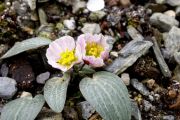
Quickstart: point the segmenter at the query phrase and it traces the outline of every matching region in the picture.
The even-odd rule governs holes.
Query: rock
[[[31,10],[35,10],[36,8],[36,0],[25,0],[28,4],[31,9]]]
[[[0,77],[0,97],[5,99],[9,99],[13,97],[17,91],[16,85],[17,85],[16,81],[14,79],[6,77]]]
[[[1,44],[0,47],[0,56],[2,56],[6,51],[7,53],[7,51],[9,47],[9,46],[5,44]]]
[[[130,36],[133,40],[139,40],[141,41],[145,38],[136,30],[137,29],[132,26],[128,26],[128,27],[127,31]]]
[[[151,95],[148,96],[148,97],[151,102],[155,101],[154,100],[154,97]]]
[[[127,6],[131,4],[130,0],[120,0],[121,5],[123,6]]]
[[[153,89],[153,88],[155,84],[155,80],[154,79],[150,79],[148,80],[147,81],[147,86],[149,89]]]
[[[172,115],[165,115],[164,117],[163,115],[163,120],[175,120],[175,117]]]
[[[160,46],[159,48],[156,38],[155,40],[155,37],[153,37],[152,40],[154,44],[153,45],[153,50],[154,52],[158,63],[162,73],[165,77],[169,77],[170,79],[171,75],[171,71],[169,69],[168,65],[166,63],[160,50]]]
[[[177,96],[177,91],[176,91],[172,89],[173,90],[169,90],[168,93],[168,97],[171,99],[175,99]]]
[[[148,112],[151,110],[154,110],[154,107],[149,101],[143,100],[144,108],[145,111]]]
[[[106,66],[106,68],[105,69],[110,72],[112,72],[116,74],[120,74],[121,73],[125,70],[130,66],[134,64],[139,57],[140,57],[147,52],[152,45],[153,44],[149,41],[133,40],[132,41],[125,45],[125,47],[121,49],[119,53],[119,57],[114,60],[110,65]]]
[[[176,27],[172,27],[172,28],[169,32],[167,36],[164,40],[165,49],[166,53],[169,57],[169,59],[172,59],[173,58],[175,53],[179,51],[180,47],[180,29]]]
[[[121,78],[124,83],[124,84],[128,86],[130,83],[130,77],[128,73],[122,73],[121,76]]]
[[[76,1],[74,0],[57,0],[58,2],[63,3],[66,5],[71,5]]]
[[[8,68],[6,63],[5,63],[3,64],[2,65],[0,70],[1,74],[2,77],[7,77],[9,69],[10,68]]]
[[[1,105],[0,103],[0,117],[1,119],[1,114],[3,107],[2,103]]]
[[[176,62],[180,65],[180,52],[175,52],[174,54],[174,58]]]
[[[27,97],[31,97],[32,99],[32,94],[28,92],[23,91],[21,94],[20,98]]]
[[[50,109],[44,107],[38,115],[36,119],[37,120],[64,120],[64,118],[63,118],[61,113],[56,113]]]
[[[145,6],[149,9],[152,10],[152,13],[159,12],[163,12],[167,10],[169,8],[164,4],[159,4],[149,3]]]
[[[174,26],[178,26],[179,24],[179,22],[173,17],[160,13],[154,13],[150,18],[150,22],[153,26],[157,27],[160,31],[167,32]]]
[[[116,39],[111,36],[107,36],[106,34],[105,38],[106,36],[106,41],[109,45],[109,49],[112,50],[113,46],[113,45],[116,41]]]
[[[37,0],[38,3],[48,2],[50,0]]]
[[[118,56],[118,52],[114,51],[110,52],[110,55],[115,58],[119,57]]]
[[[132,110],[131,115],[134,119],[131,120],[142,120],[141,115],[141,113],[135,100],[131,99],[131,106]]]
[[[87,7],[86,6],[86,2],[85,1],[75,0],[75,2],[74,2],[72,7],[73,9],[73,13],[77,13],[75,12],[79,11],[79,9]]]
[[[159,94],[154,94],[154,97],[156,101],[159,101],[161,97]]]
[[[180,84],[180,65],[177,65],[174,71],[174,79],[177,80]]]
[[[13,62],[8,66],[10,66],[9,70],[9,74],[11,75],[13,79],[15,79],[18,84],[18,88],[19,87],[23,89],[27,89],[32,88],[33,84],[33,82],[35,79],[35,77],[32,67],[29,62],[25,59],[21,57],[18,57],[18,59],[13,59]]]
[[[90,14],[89,18],[94,21],[100,20],[107,14],[103,11],[98,11],[94,12],[90,13]]]
[[[39,8],[38,11],[39,18],[41,26],[42,25],[47,25],[48,24],[47,20],[47,16],[45,12],[42,8]]]
[[[174,17],[174,19],[176,15],[175,11],[171,10],[167,10],[169,11],[164,12],[164,14],[170,16],[170,17]]]
[[[85,23],[82,29],[80,30],[84,33],[88,33],[97,34],[101,32],[101,29],[99,24],[93,23]]]
[[[155,0],[157,4],[164,4],[166,0]]]
[[[180,16],[180,7],[179,5],[176,9],[176,16]]]
[[[104,0],[88,0],[87,5],[88,10],[92,11],[92,12],[100,10],[104,8],[105,7],[105,3]]]
[[[139,91],[139,92],[145,96],[151,95],[150,94],[150,93],[148,89],[140,82],[139,83],[138,79],[131,79],[130,82],[133,87]]]
[[[180,6],[180,0],[166,0],[166,3],[170,5],[171,6]]]
[[[90,102],[85,101],[84,102],[80,102],[78,105],[78,106],[81,110],[83,119],[87,119],[86,120],[95,112],[95,109],[88,103]]]
[[[39,74],[36,78],[37,83],[41,84],[45,84],[46,80],[48,80],[50,76],[50,72],[47,72]]]
[[[63,111],[63,115],[65,120],[79,120],[78,115],[74,108],[67,106],[65,106]]]
[[[73,18],[69,20],[64,20],[63,22],[65,27],[66,27],[70,30],[74,30],[76,28],[75,21]]]

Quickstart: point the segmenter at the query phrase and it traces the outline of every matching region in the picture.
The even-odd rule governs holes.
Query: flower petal
[[[82,59],[85,59],[83,60],[88,62],[90,66],[95,67],[100,67],[104,66],[104,62],[103,59],[99,58],[95,58],[94,56],[86,56]]]
[[[53,67],[61,70],[65,72],[66,71],[70,69],[75,63],[74,61],[68,68],[67,66],[63,66],[57,63],[57,62],[60,57],[60,53],[61,53],[67,50],[67,49],[70,50],[74,50],[75,48],[75,42],[73,38],[69,36],[65,36],[63,37],[62,37],[52,42],[49,46],[49,47],[46,52],[46,56],[48,60],[48,63]],[[80,59],[82,58],[78,58],[78,60]]]

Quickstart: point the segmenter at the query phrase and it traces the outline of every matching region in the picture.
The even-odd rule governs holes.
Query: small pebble
[[[32,94],[28,92],[23,91],[20,97],[20,98],[27,97],[32,97]]]
[[[160,95],[158,94],[154,94],[154,97],[156,101],[159,101],[160,99]]]
[[[4,44],[0,44],[0,56],[4,54],[6,51],[7,53],[7,51],[9,47],[8,45]]]
[[[87,8],[91,11],[93,12],[96,11],[103,9],[105,6],[105,1],[103,0],[88,0],[87,4]]]
[[[14,79],[6,77],[0,77],[0,97],[5,99],[9,99],[13,97],[17,91],[16,85],[17,85],[16,81]]]
[[[143,100],[144,108],[145,111],[147,112],[153,109],[154,109],[153,106],[149,101]]]
[[[80,30],[84,33],[86,33],[97,34],[101,32],[101,30],[100,25],[96,23],[85,23],[82,29]]]
[[[151,89],[152,89],[155,83],[155,80],[153,79],[151,79],[147,81],[147,87]]]
[[[165,2],[165,0],[155,0],[157,4],[164,4]]]
[[[88,119],[95,111],[95,109],[88,103],[90,102],[85,101],[83,102],[78,103],[78,105],[80,108],[82,113],[82,117],[85,119]]]
[[[75,21],[73,18],[69,20],[64,20],[63,22],[65,27],[66,27],[70,30],[74,30],[76,28]]]
[[[151,95],[147,96],[149,97],[149,99],[151,102],[154,101],[154,97]]]
[[[2,77],[7,77],[9,69],[10,68],[8,68],[6,63],[5,63],[3,64],[2,65],[0,70],[1,74]]]
[[[123,6],[127,6],[131,4],[130,0],[120,0],[121,5]]]
[[[128,73],[122,73],[121,76],[121,78],[125,85],[128,86],[130,83],[130,77]]]
[[[171,10],[167,10],[169,11],[164,12],[164,14],[175,18],[176,15],[175,11]]]
[[[163,116],[163,120],[175,120],[175,119],[173,115],[165,115],[167,116]]]
[[[77,13],[75,12],[79,11],[79,9],[87,7],[86,6],[86,2],[84,1],[79,0],[75,0],[75,2],[74,2],[72,7],[73,9],[73,13]]]
[[[143,85],[140,81],[139,83],[138,79],[131,79],[130,81],[132,86],[136,89],[142,94],[146,96],[148,96],[150,93],[148,89],[147,89],[145,85]]]
[[[118,56],[118,52],[114,51],[110,52],[110,55],[115,58],[119,57]]]
[[[41,84],[45,84],[46,80],[49,79],[50,75],[50,72],[47,72],[39,74],[36,78],[37,83]]]
[[[176,98],[177,94],[178,93],[174,90],[170,90],[168,93],[169,98],[173,99]]]

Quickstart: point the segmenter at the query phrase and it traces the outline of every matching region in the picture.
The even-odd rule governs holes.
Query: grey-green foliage
[[[43,95],[38,95],[33,98],[31,97],[25,97],[14,100],[6,104],[3,108],[1,114],[1,118],[0,120],[34,120],[38,114],[41,110],[45,102]]]
[[[61,112],[63,110],[66,98],[67,89],[70,78],[70,75],[66,73],[63,77],[54,77],[48,80],[45,85],[44,88],[44,96],[46,101],[53,111],[54,110],[56,112]]]
[[[36,38],[31,38],[23,41],[21,42],[16,42],[12,48],[0,58],[0,59],[4,59],[18,54],[29,50],[34,49],[47,45],[51,43],[51,40],[47,39],[48,38],[38,37],[34,37]]]
[[[102,71],[94,74],[92,78],[87,77],[82,79],[82,80],[80,83],[80,90],[85,98],[96,110],[105,120],[130,120],[131,116],[131,105],[127,88],[126,87],[120,78],[114,74],[109,72]]]

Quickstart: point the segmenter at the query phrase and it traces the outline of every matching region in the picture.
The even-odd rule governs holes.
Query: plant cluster
[[[62,77],[53,77],[48,80],[45,84],[44,89],[44,95],[37,95],[33,98],[30,96],[19,98],[8,103],[4,107],[2,111],[1,120],[10,120],[14,119],[23,120],[34,120],[46,102],[52,110],[58,113],[62,111],[64,107],[66,99],[68,85],[71,80],[75,81],[75,77],[72,77],[74,73],[79,74],[81,73],[76,71],[79,70],[84,71],[84,75],[82,79],[79,84],[80,90],[83,96],[101,116],[104,120],[130,120],[131,116],[131,105],[129,97],[128,91],[122,80],[116,75],[112,73],[105,71],[96,71],[92,68],[101,67],[105,65],[105,60],[109,57],[110,48],[107,42],[107,38],[101,34],[97,35],[97,34],[93,35],[88,33],[78,36],[76,41],[70,36],[64,36],[52,42],[47,39],[38,37],[29,39],[24,41],[20,43],[15,44],[1,59],[7,58],[33,48],[38,47],[50,44],[46,52],[46,56],[48,60],[48,62],[51,66],[60,70],[64,73]],[[75,66],[80,66],[75,72]],[[86,67],[89,69],[82,69]],[[36,41],[39,40],[39,42]]]

